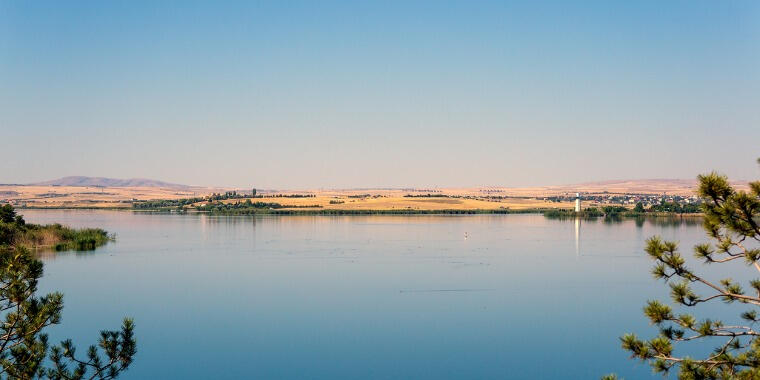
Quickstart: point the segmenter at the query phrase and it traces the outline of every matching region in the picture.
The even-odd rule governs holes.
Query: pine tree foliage
[[[634,357],[645,361],[657,372],[665,374],[675,371],[680,379],[760,379],[760,329],[756,326],[760,319],[758,308],[760,304],[760,278],[741,284],[728,277],[723,279],[708,278],[689,267],[678,249],[677,243],[653,237],[646,242],[646,252],[655,263],[652,272],[655,278],[663,280],[668,285],[673,303],[687,308],[710,302],[723,302],[740,306],[743,310],[737,317],[738,323],[728,323],[715,319],[699,319],[690,313],[676,314],[671,306],[658,301],[648,301],[644,308],[644,314],[659,330],[659,336],[644,341],[631,333],[621,337],[622,347]],[[698,195],[703,198],[704,227],[712,243],[694,246],[694,256],[706,264],[713,265],[739,260],[747,264],[748,270],[760,272],[760,227],[757,222],[760,215],[760,181],[750,183],[749,191],[738,191],[729,184],[726,177],[715,173],[699,176]],[[676,345],[703,340],[717,347],[700,359],[676,354]],[[607,375],[603,379],[616,379],[615,375]]]
[[[0,341],[0,379],[112,379],[129,367],[136,352],[136,343],[133,333],[134,325],[132,319],[125,319],[120,331],[102,331],[98,345],[89,347],[84,356],[77,355],[76,349],[69,339],[51,347],[47,335],[42,331],[47,327],[60,323],[63,306],[63,296],[59,293],[53,293],[40,297],[36,296],[38,281],[43,273],[43,264],[32,256],[29,251],[22,247],[0,247]]]

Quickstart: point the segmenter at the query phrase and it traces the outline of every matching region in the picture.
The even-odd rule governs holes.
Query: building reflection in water
[[[575,245],[576,257],[580,257],[580,234],[581,222],[581,218],[575,218]]]

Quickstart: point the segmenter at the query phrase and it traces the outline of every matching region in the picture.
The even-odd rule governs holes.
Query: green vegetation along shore
[[[254,215],[258,214],[281,215],[429,215],[442,214],[446,215],[469,214],[516,214],[541,213],[545,210],[539,209],[523,209],[519,210],[501,209],[447,209],[435,210],[413,209],[370,209],[372,210],[358,209],[279,209],[235,208],[213,208],[215,209],[201,211],[211,214],[226,215]]]
[[[492,209],[437,209],[433,210],[408,208],[386,209],[325,209],[318,205],[287,206],[274,202],[253,202],[249,199],[241,202],[231,203],[211,202],[195,206],[189,206],[194,203],[199,202],[201,198],[188,199],[149,201],[134,204],[134,210],[160,212],[195,212],[216,215],[256,215],[260,214],[279,215],[421,215],[442,214],[446,215],[469,214],[542,214],[549,218],[572,217],[594,218],[599,217],[636,217],[645,216],[700,215],[701,210],[699,205],[685,205],[665,203],[644,209],[640,204],[632,209],[621,206],[590,207],[578,212],[568,209],[557,209],[537,208],[515,209],[506,208]]]
[[[546,204],[545,200],[515,197],[511,198],[500,196],[477,197],[439,194],[407,194],[402,197],[391,197],[380,195],[363,194],[342,196],[316,197],[310,194],[297,194],[257,196],[254,190],[249,196],[232,191],[225,193],[193,198],[135,201],[132,205],[133,210],[137,211],[195,213],[203,213],[221,215],[252,215],[261,214],[284,215],[385,215],[474,214],[497,214],[534,213],[543,214],[549,217],[582,217],[586,218],[607,217],[667,216],[689,214],[698,215],[701,210],[698,202],[690,199],[683,201],[667,201],[664,197],[659,204],[645,203],[639,202],[633,208],[620,205],[590,206],[579,212]],[[280,201],[281,198],[309,198],[305,201]],[[502,202],[506,199],[514,200],[512,203]]]
[[[26,223],[21,215],[18,215],[11,205],[0,206],[0,247],[25,247],[31,249],[51,249],[59,251],[72,250],[92,250],[114,239],[105,230],[97,228],[74,229],[60,224],[41,225]]]
[[[640,202],[632,209],[621,206],[590,207],[578,212],[566,209],[556,209],[544,211],[544,216],[552,218],[575,217],[589,218],[604,217],[632,217],[653,216],[690,215],[701,215],[702,210],[700,205],[696,204],[681,204],[669,202],[664,202],[658,205],[653,205],[646,210]]]

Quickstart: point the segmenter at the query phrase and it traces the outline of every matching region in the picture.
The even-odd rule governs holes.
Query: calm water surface
[[[117,241],[93,252],[46,255],[42,291],[61,290],[66,296],[62,325],[51,330],[53,341],[71,336],[83,352],[85,346],[96,341],[99,329],[119,327],[123,315],[136,318],[139,354],[124,379],[187,378],[337,379],[342,378],[385,379],[596,378],[613,371],[629,379],[658,377],[646,366],[629,359],[616,338],[626,331],[649,336],[655,333],[641,314],[642,304],[650,298],[667,299],[666,288],[650,279],[651,262],[643,254],[644,239],[655,234],[680,241],[685,250],[704,240],[702,228],[694,223],[572,221],[549,220],[540,215],[424,216],[310,216],[216,217],[201,215],[156,215],[109,211],[21,211],[29,222],[101,227],[117,234]]]

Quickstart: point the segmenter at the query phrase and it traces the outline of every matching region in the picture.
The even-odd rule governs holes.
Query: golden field
[[[174,199],[185,198],[209,194],[214,191],[205,188],[179,189],[148,187],[90,187],[68,186],[20,185],[0,185],[0,202],[9,202],[16,205],[39,208],[131,208],[133,200],[168,199]]]
[[[693,196],[696,185],[696,180],[632,180],[628,181],[609,181],[574,185],[516,188],[498,187],[422,189],[375,189],[313,190],[259,190],[259,194],[264,196],[253,201],[280,203],[285,206],[310,206],[317,205],[324,209],[373,210],[413,209],[418,210],[456,210],[509,208],[514,210],[540,208],[572,208],[572,202],[552,202],[542,198],[554,196],[571,196],[578,192],[589,195],[634,194],[658,194]],[[235,190],[242,192],[250,190],[246,189],[196,187],[125,187],[26,185],[0,185],[0,203],[9,203],[22,207],[45,208],[107,208],[128,209],[136,201],[189,198]],[[288,195],[297,194],[308,194],[314,197],[301,198],[271,197],[276,194]],[[424,195],[429,194],[450,196],[445,198],[427,197],[405,197],[405,195]],[[746,183],[733,183],[740,188],[746,187]],[[598,204],[587,202],[584,206],[593,206]],[[242,200],[237,199],[224,202],[237,202]]]
[[[565,202],[559,203],[542,200],[518,198],[511,198],[499,200],[462,198],[417,197],[412,198],[401,195],[373,195],[366,197],[357,198],[346,195],[318,195],[310,198],[261,197],[251,200],[258,202],[278,203],[286,207],[291,206],[301,207],[318,205],[320,209],[351,210],[397,210],[401,209],[424,210],[491,210],[505,208],[516,210],[542,208],[572,208],[572,202]],[[221,201],[227,203],[245,202],[245,200],[236,199]]]

